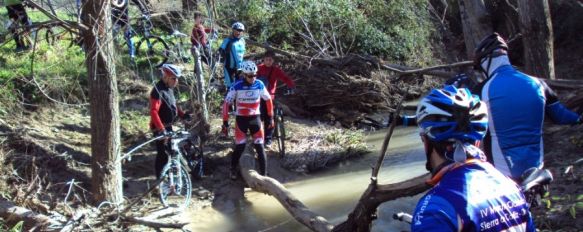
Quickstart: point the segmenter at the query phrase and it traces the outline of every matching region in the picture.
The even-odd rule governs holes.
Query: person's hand
[[[270,128],[270,129],[274,127],[275,125],[273,116],[272,115],[269,119],[268,124],[268,128]]]
[[[228,121],[223,121],[223,124],[221,129],[221,133],[226,137],[228,137],[229,127]]]

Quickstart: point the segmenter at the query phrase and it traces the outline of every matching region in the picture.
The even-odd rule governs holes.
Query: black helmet
[[[492,58],[497,57],[501,55],[506,55],[508,50],[508,46],[506,42],[498,33],[494,32],[494,33],[482,39],[480,43],[476,47],[474,51],[474,68],[480,70],[480,64],[483,58],[488,57]],[[502,49],[496,52],[494,52],[499,49]]]

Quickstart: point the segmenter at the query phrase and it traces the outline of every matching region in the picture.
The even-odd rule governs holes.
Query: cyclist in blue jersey
[[[516,183],[502,174],[486,161],[485,156],[476,146],[486,133],[488,123],[487,108],[476,95],[472,95],[468,89],[451,86],[446,86],[442,89],[435,89],[418,104],[416,115],[427,158],[426,167],[432,174],[432,178],[427,182],[434,186],[420,199],[413,215],[411,226],[412,232],[421,231],[536,231],[525,199]]]
[[[583,122],[581,116],[568,110],[560,103],[556,94],[547,86],[545,82],[516,70],[509,62],[507,43],[496,32],[482,40],[476,48],[474,60],[475,69],[483,73],[486,79],[478,85],[474,92],[479,93],[482,99],[488,107],[489,125],[489,133],[484,140],[484,150],[490,162],[504,174],[516,180],[528,169],[532,167],[543,167],[543,152],[542,129],[545,115],[550,117],[553,121],[559,124],[574,124]]]
[[[237,72],[241,67],[241,65],[246,48],[245,47],[245,41],[243,35],[245,29],[244,25],[240,22],[235,22],[232,26],[232,34],[228,37],[224,39],[219,49],[220,54],[224,59],[224,84],[227,90],[231,87],[231,85],[237,81]]]

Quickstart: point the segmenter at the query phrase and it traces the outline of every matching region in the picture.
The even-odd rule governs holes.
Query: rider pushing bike
[[[293,80],[287,76],[285,72],[278,66],[274,65],[275,53],[269,50],[264,53],[263,58],[263,64],[258,65],[257,78],[263,82],[271,96],[272,102],[275,98],[275,94],[277,87],[277,80],[284,82],[287,86],[289,95],[293,93],[296,86]],[[265,131],[265,146],[269,147],[272,142],[272,135],[274,131],[274,128],[268,126],[270,117],[267,113],[267,109],[265,101],[261,99],[261,119],[264,123]]]
[[[174,94],[174,89],[178,84],[178,78],[182,77],[181,69],[175,65],[167,64],[163,64],[160,69],[162,73],[162,77],[153,88],[150,95],[150,117],[151,115],[150,127],[154,134],[156,136],[173,131],[172,124],[179,118],[187,120],[190,118],[190,115],[183,112],[176,104],[176,100]],[[164,166],[168,161],[168,157],[166,153],[168,141],[164,140],[160,140],[156,142],[157,153],[155,167],[156,176],[158,179]]]
[[[267,113],[269,118],[268,123],[268,127],[273,127],[273,106],[270,94],[264,84],[260,81],[256,79],[257,67],[253,61],[244,61],[241,65],[241,70],[244,80],[237,81],[231,87],[225,98],[222,111],[223,117],[223,130],[228,128],[229,111],[231,104],[236,103],[235,134],[235,147],[231,162],[231,179],[237,179],[237,174],[236,170],[240,158],[246,146],[246,136],[247,132],[251,133],[253,137],[254,147],[259,159],[260,169],[260,174],[266,176],[266,157],[263,144],[264,136],[263,126],[260,119],[260,99],[265,100]]]

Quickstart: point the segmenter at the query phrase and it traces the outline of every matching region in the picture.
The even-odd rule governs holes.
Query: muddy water
[[[289,191],[316,213],[323,216],[333,224],[337,224],[345,220],[347,215],[354,207],[368,184],[371,173],[371,166],[375,164],[386,132],[385,130],[372,133],[366,137],[374,152],[357,161],[348,161],[330,169],[310,176],[309,179],[285,184]],[[272,197],[263,194],[250,191],[245,194],[247,202],[242,203],[229,213],[220,213],[209,207],[192,213],[195,215],[189,215],[193,220],[188,229],[195,231],[309,231],[302,225],[294,220],[288,212]],[[385,158],[379,177],[379,183],[393,183],[417,176],[425,173],[424,164],[425,159],[416,127],[397,127],[394,134],[389,147],[389,156]],[[374,221],[373,231],[396,231],[409,230],[409,225],[395,221],[391,217],[393,213],[402,211],[411,212],[420,196],[415,196],[384,203],[378,209],[379,219]]]

